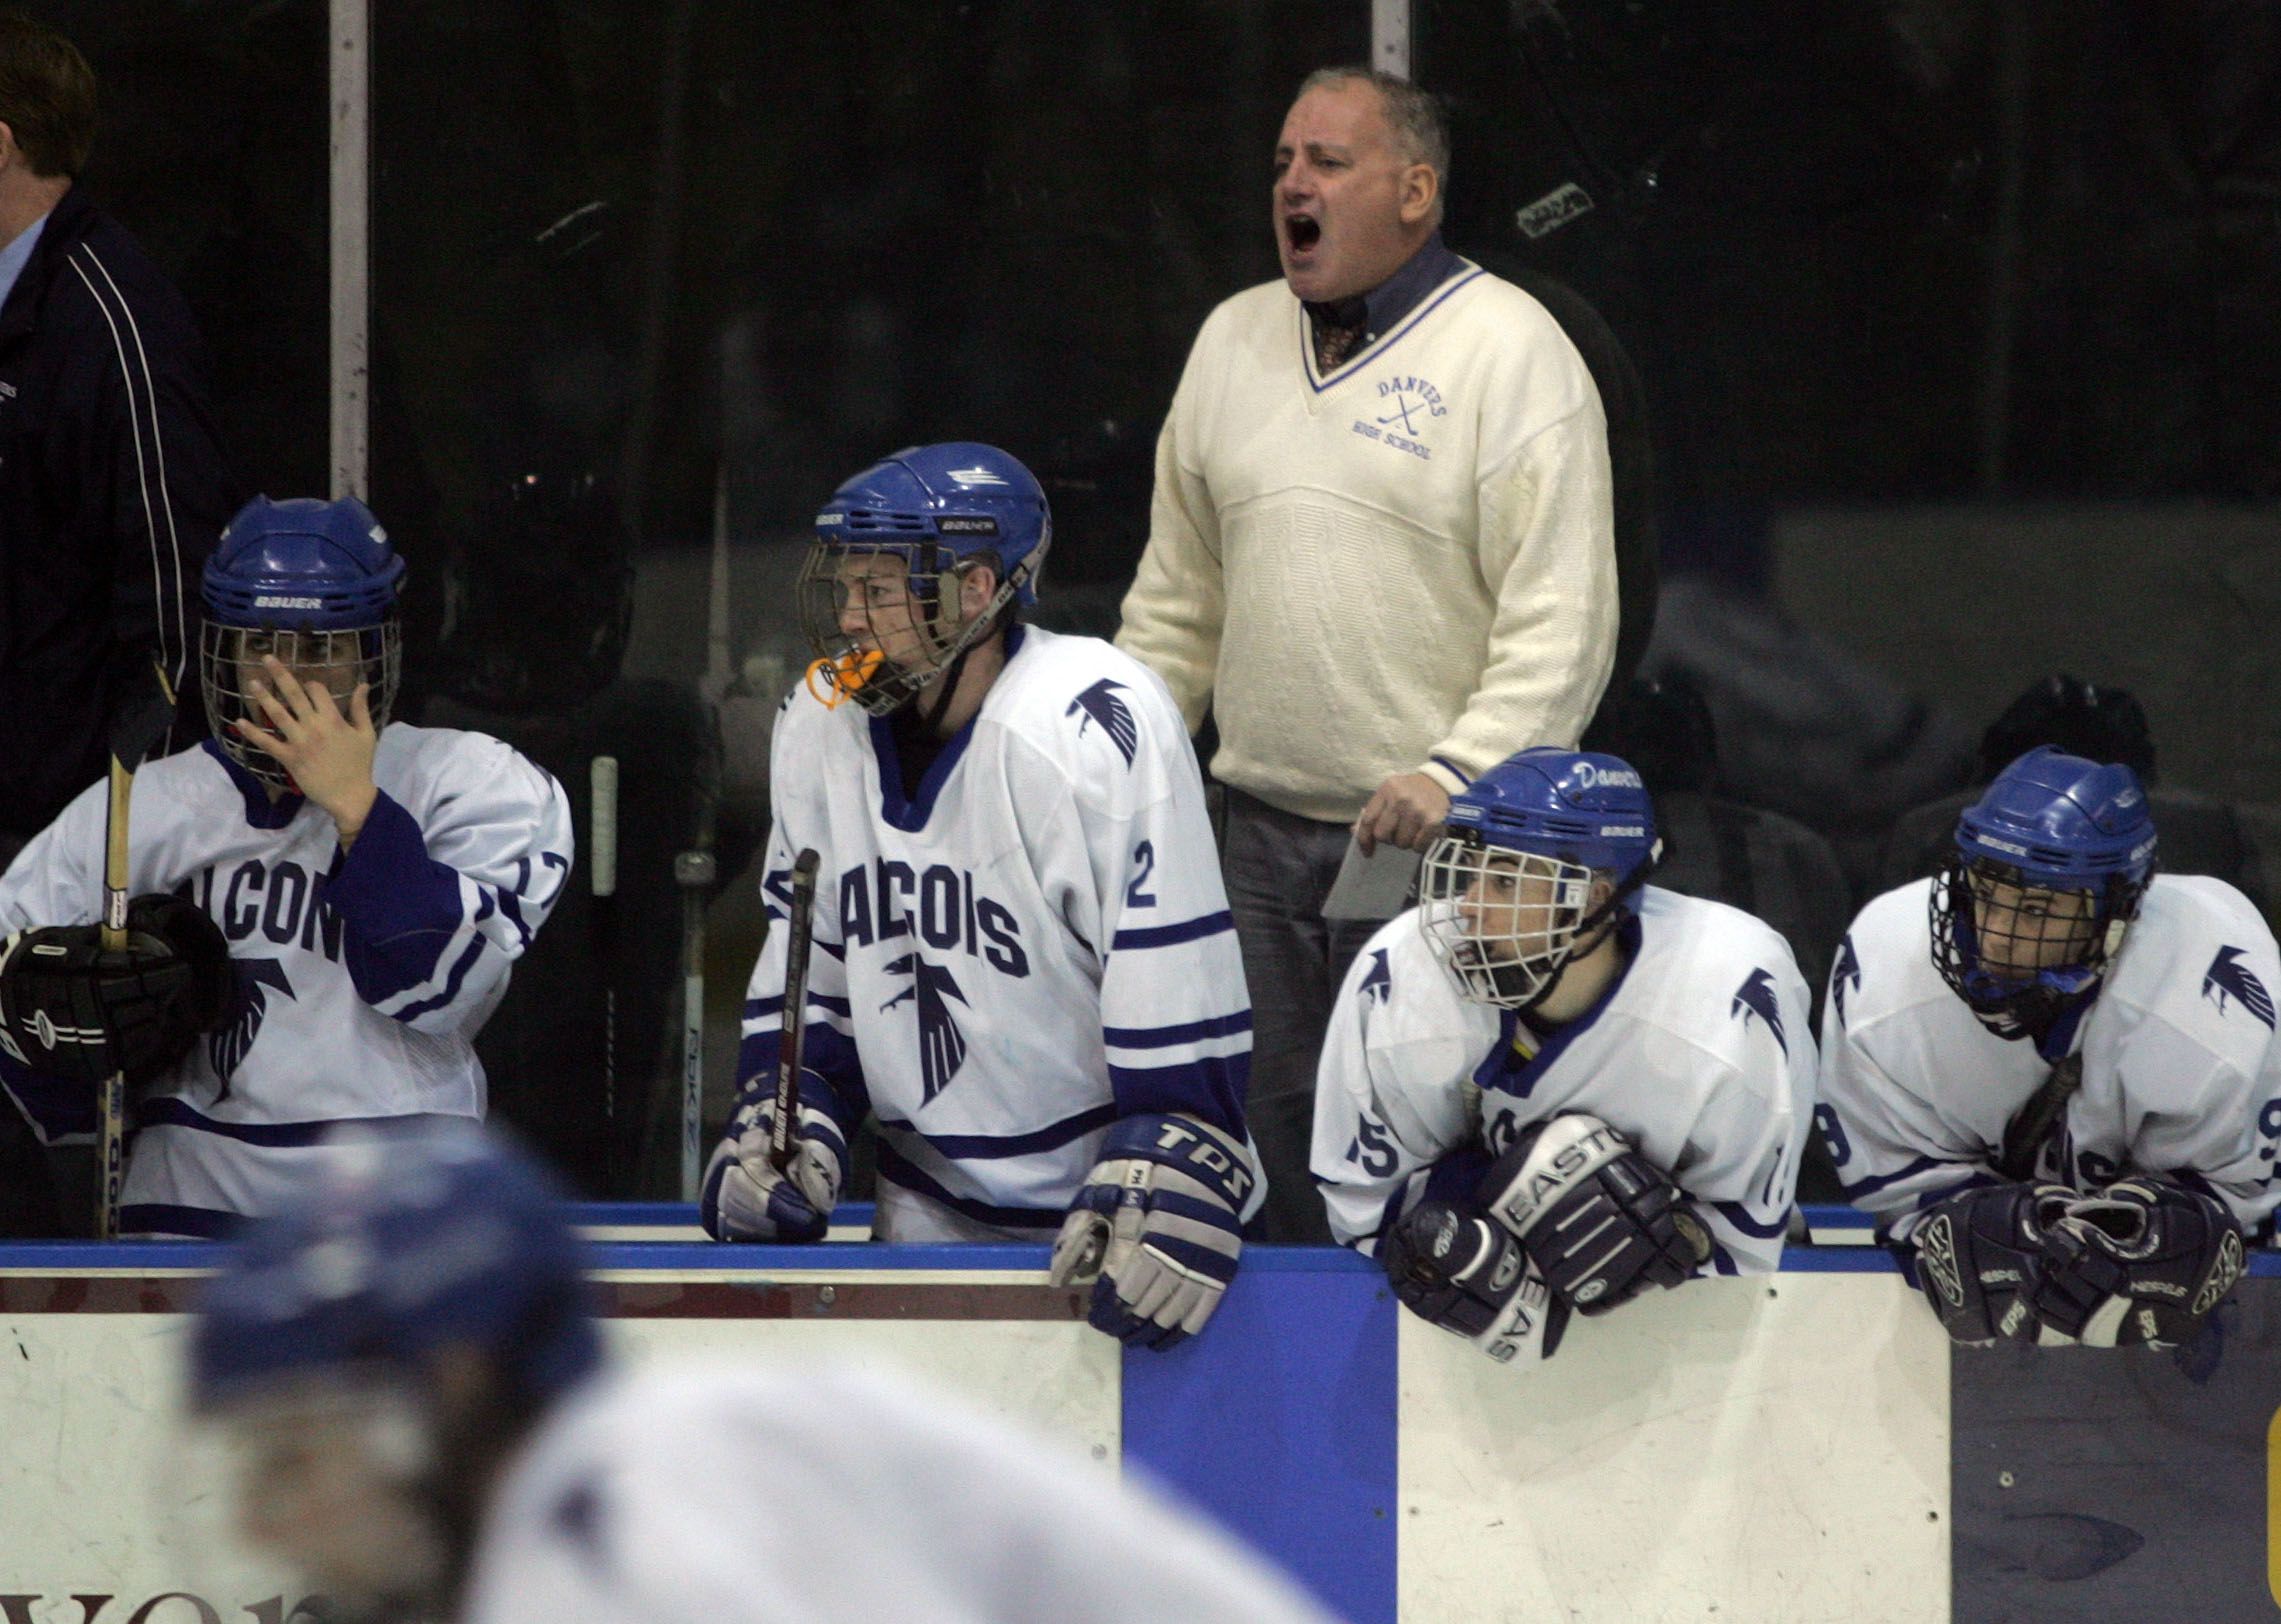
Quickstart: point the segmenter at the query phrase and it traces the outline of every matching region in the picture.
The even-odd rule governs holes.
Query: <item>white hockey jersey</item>
[[[2037,1173],[2084,1190],[2104,1186],[2127,1170],[2195,1175],[2253,1232],[2276,1206],[2276,1145],[2281,1142],[2281,1055],[2272,990],[2281,980],[2281,952],[2255,908],[2237,889],[2211,877],[2157,875],[2089,1010],[2060,1041],[2082,1057],[2081,1081]],[[2051,1067],[2030,1040],[2006,1041],[1985,1029],[1930,961],[1929,880],[1920,880],[1873,899],[1858,916],[1836,959],[1824,1014],[1821,1130],[1849,1201],[1875,1215],[1896,1238],[1906,1238],[1925,1209],[1969,1184],[1991,1182],[2007,1124],[2043,1085]]]
[[[1435,1165],[1445,1161],[1468,1183],[1527,1126],[1566,1112],[1586,1112],[1620,1129],[1693,1200],[1715,1239],[1707,1273],[1759,1273],[1776,1269],[1789,1223],[1816,1069],[1808,993],[1787,944],[1770,926],[1733,908],[1646,886],[1638,894],[1636,916],[1619,926],[1630,948],[1630,965],[1594,1008],[1540,1038],[1513,1014],[1462,997],[1432,953],[1414,908],[1384,925],[1353,963],[1334,1006],[1320,1062],[1311,1163],[1337,1240],[1372,1254],[1384,1228],[1426,1195]],[[1434,1196],[1455,1200],[1470,1192],[1434,1185]]]
[[[1005,1233],[1042,1237],[1058,1226],[1113,1120],[1138,1113],[1189,1112],[1240,1136],[1252,1034],[1249,1000],[1195,758],[1180,716],[1159,678],[1103,641],[1015,627],[1005,664],[974,719],[950,741],[906,799],[891,725],[848,704],[832,710],[797,686],[778,717],[770,763],[775,815],[762,883],[772,926],[787,918],[794,856],[809,847],[820,854],[803,1058],[830,1090],[822,1105],[850,1136],[869,1112],[878,1126],[881,1238],[929,1241]],[[740,1073],[748,1091],[774,1089],[786,971],[785,930],[772,928],[747,989]]]
[[[649,1624],[698,1619],[711,1624],[1112,1624],[1330,1624],[1330,1617],[1228,1537],[1141,1488],[935,1396],[878,1377],[822,1366],[794,1371],[668,1366],[596,1381],[548,1420],[498,1488],[470,1573],[465,1624]]]
[[[130,806],[130,893],[175,892],[202,906],[229,940],[238,991],[232,1012],[134,1107],[121,1214],[123,1233],[214,1236],[265,1205],[325,1130],[343,1122],[430,1114],[481,1117],[486,1081],[470,1042],[505,991],[510,967],[543,922],[570,871],[572,834],[568,802],[556,781],[502,742],[481,734],[390,724],[380,736],[373,769],[380,796],[351,850],[342,855],[331,815],[295,795],[272,806],[260,784],[208,742],[141,767]],[[93,923],[102,913],[107,794],[101,782],[79,795],[0,876],[0,929]],[[49,1143],[92,1134],[95,1104],[87,1086],[36,1076],[0,1055],[0,1080]]]

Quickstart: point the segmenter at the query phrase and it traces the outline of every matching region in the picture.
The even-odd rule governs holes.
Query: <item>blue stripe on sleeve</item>
[[[1241,1139],[1245,1132],[1242,1105],[1248,1087],[1250,1056],[1248,1051],[1224,1057],[1209,1057],[1160,1067],[1140,1068],[1109,1065],[1108,1072],[1120,1115],[1190,1113]]]
[[[478,933],[472,936],[466,948],[450,970],[444,988],[438,993],[393,1012],[392,1018],[407,1023],[432,1010],[448,1006],[458,995],[467,975],[488,944],[486,939]]]
[[[1003,1159],[1053,1150],[1115,1122],[1121,1114],[1114,1105],[1102,1105],[1029,1133],[1001,1136],[979,1135],[947,1135],[927,1133],[908,1122],[880,1118],[877,1125],[884,1131],[901,1132],[922,1140],[931,1148],[949,1160],[986,1160]]]
[[[1232,913],[1223,911],[1175,924],[1117,931],[1110,945],[1112,952],[1158,948],[1201,939],[1233,930]]]
[[[1778,1238],[1787,1234],[1791,1210],[1787,1205],[1772,1222],[1762,1223],[1752,1217],[1747,1206],[1741,1203],[1712,1202],[1715,1211],[1738,1231],[1759,1238]]]
[[[352,847],[320,883],[320,895],[345,923],[345,960],[358,995],[375,1006],[433,977],[442,954],[464,921],[457,872],[429,858],[420,828],[408,810],[382,790]]]
[[[1104,1028],[1104,1041],[1108,1046],[1126,1048],[1160,1048],[1248,1032],[1254,1028],[1249,1008],[1236,1014],[1179,1024],[1147,1028]]]

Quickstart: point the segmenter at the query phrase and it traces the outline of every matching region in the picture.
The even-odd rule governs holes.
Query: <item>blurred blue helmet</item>
[[[241,719],[268,726],[245,690],[262,654],[272,654],[307,680],[317,672],[345,711],[357,682],[370,683],[368,701],[376,730],[387,726],[401,678],[401,632],[396,607],[405,566],[370,510],[355,498],[272,500],[263,495],[248,503],[230,522],[204,568],[202,592],[206,612],[201,639],[201,681],[210,725],[221,748],[250,773],[279,788],[291,788],[289,777],[275,759],[243,739],[233,724]]]
[[[2129,766],[2094,763],[2047,746],[2032,750],[2011,763],[1958,819],[1953,856],[1933,885],[1930,906],[1933,961],[1945,981],[1991,1029],[2007,1037],[2041,1036],[2068,1007],[2092,994],[2139,906],[2156,866],[2157,838],[2144,790]]]
[[[1651,801],[1639,774],[1616,756],[1543,747],[1523,751],[1487,771],[1451,800],[1443,836],[1428,850],[1421,873],[1421,929],[1463,996],[1503,1008],[1528,1009],[1548,995],[1568,961],[1601,940],[1601,927],[1645,880],[1662,853]],[[1592,900],[1595,881],[1606,881],[1609,889],[1596,906]]]
[[[520,1413],[533,1416],[600,1366],[603,1352],[583,1281],[584,1245],[560,1212],[556,1186],[532,1161],[469,1122],[359,1135],[328,1144],[290,1195],[271,1215],[250,1223],[198,1300],[190,1343],[190,1395],[195,1408],[210,1411],[305,1378],[332,1381],[376,1375],[417,1386],[431,1360],[445,1347],[468,1347],[489,1359],[505,1400]]]
[[[816,540],[800,582],[802,620],[818,658],[810,681],[821,683],[828,704],[850,696],[873,715],[890,713],[934,680],[995,626],[1009,606],[1031,607],[1051,542],[1051,517],[1044,490],[1022,463],[998,448],[969,441],[907,448],[845,480],[816,516]],[[884,555],[900,561],[903,598],[880,610],[874,625],[869,601],[846,581],[851,560]],[[943,589],[943,582],[983,562],[993,566],[1000,584],[992,601],[972,617],[962,615],[957,593]]]

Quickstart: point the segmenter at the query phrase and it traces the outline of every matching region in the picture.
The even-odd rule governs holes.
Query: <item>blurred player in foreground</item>
[[[728,1240],[819,1241],[844,1179],[848,1143],[868,1115],[878,1128],[878,1236],[895,1241],[1039,1240],[1057,1234],[1056,1282],[1096,1280],[1091,1322],[1124,1340],[1165,1347],[1202,1327],[1237,1268],[1241,1226],[1262,1198],[1243,1117],[1252,1016],[1189,736],[1160,679],[1106,643],[1023,625],[1052,537],[1045,493],[1018,460],[988,445],[954,443],[907,449],[848,479],[824,506],[802,585],[802,615],[820,658],[784,703],[771,743],[774,820],[762,883],[773,927],[750,980],[736,1111],[702,1188],[705,1227]],[[795,1148],[781,1171],[769,1156],[787,980],[789,877],[803,848],[820,854]]]
[[[1876,897],[1859,914],[1835,962],[1824,1020],[1822,1131],[1849,1200],[1873,1214],[1954,1339],[1974,1344],[1996,1340],[2171,1345],[2190,1340],[2242,1273],[2245,1235],[2270,1221],[2281,1132],[2281,1051],[2271,990],[2281,976],[2281,952],[2252,903],[2226,882],[2202,876],[2155,876],[2157,836],[2137,774],[2042,747],[2015,760],[1959,818],[1946,870]]]
[[[452,1617],[473,1624],[644,1624],[671,1618],[726,1624],[1143,1624],[1328,1624],[1327,1617],[1223,1536],[1109,1475],[929,1394],[819,1366],[778,1373],[726,1366],[612,1371],[586,1296],[581,1246],[533,1165],[469,1125],[326,1146],[270,1220],[253,1225],[202,1296],[191,1338],[189,1394],[200,1429],[234,1467],[235,1521],[242,1538],[356,1617]]]
[[[1767,1273],[1777,1267],[1790,1215],[1815,1074],[1808,993],[1783,938],[1748,913],[1644,885],[1661,850],[1641,777],[1615,756],[1539,748],[1508,758],[1453,798],[1445,833],[1425,855],[1421,904],[1384,925],[1350,968],[1331,1021],[1321,1063],[1313,1162],[1337,1239],[1379,1259],[1404,1304],[1502,1361],[1552,1356],[1573,1313],[1591,1316],[1702,1274]]]
[[[201,671],[213,739],[145,766],[135,775],[129,838],[130,941],[124,952],[104,952],[96,930],[104,899],[106,786],[90,786],[0,876],[0,925],[14,932],[0,949],[0,1078],[50,1144],[92,1132],[97,1080],[123,1069],[136,1090],[121,1232],[213,1236],[262,1208],[327,1127],[346,1121],[484,1112],[484,1075],[470,1045],[567,876],[573,846],[566,799],[550,776],[490,736],[390,722],[399,671],[397,597],[405,567],[362,502],[255,499],[232,520],[205,569]]]

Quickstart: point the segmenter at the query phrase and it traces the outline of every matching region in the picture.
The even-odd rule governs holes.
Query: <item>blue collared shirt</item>
[[[25,267],[44,228],[47,216],[43,215],[0,250],[0,307],[4,307],[7,299]]]
[[[1305,307],[1317,327],[1326,322],[1342,328],[1354,325],[1356,302],[1361,304],[1365,332],[1358,348],[1373,342],[1395,326],[1464,263],[1446,247],[1437,229],[1405,263],[1382,283],[1357,298],[1327,303],[1309,302]]]

